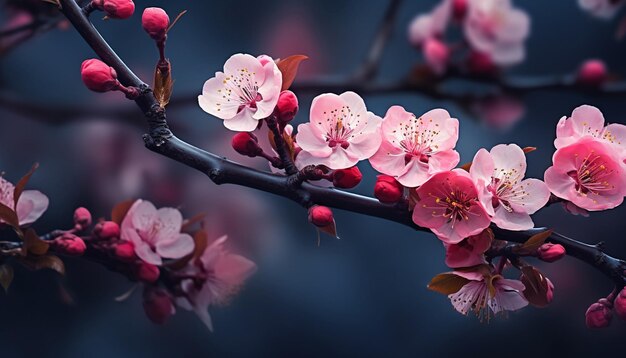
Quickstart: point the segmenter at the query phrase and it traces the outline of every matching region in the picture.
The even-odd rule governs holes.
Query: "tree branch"
[[[372,198],[354,194],[331,188],[323,188],[304,183],[298,187],[289,186],[289,177],[270,174],[246,167],[193,146],[173,136],[165,121],[165,111],[161,110],[151,91],[126,65],[109,46],[85,16],[74,0],[60,0],[63,12],[84,39],[100,58],[115,69],[122,84],[142,88],[142,93],[135,101],[146,117],[150,133],[144,136],[147,148],[204,173],[216,184],[234,184],[253,188],[288,198],[304,205],[313,203],[385,219],[411,227],[419,231],[429,231],[414,224],[409,211],[402,207],[383,204]],[[607,276],[619,287],[623,287],[626,283],[625,273],[626,263],[605,253],[599,245],[589,245],[554,232],[547,241],[563,245],[569,255],[593,266]],[[546,228],[537,228],[521,232],[508,231],[493,227],[496,237],[501,240],[521,243]]]

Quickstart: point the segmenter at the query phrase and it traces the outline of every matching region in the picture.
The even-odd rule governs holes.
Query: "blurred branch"
[[[376,199],[330,188],[318,187],[305,182],[300,185],[291,185],[296,181],[290,176],[279,176],[249,168],[198,148],[175,137],[167,125],[165,110],[160,108],[149,87],[134,74],[118,56],[88,20],[74,0],[60,0],[63,12],[83,38],[101,59],[116,70],[120,81],[126,86],[133,86],[142,89],[142,93],[135,101],[146,118],[150,133],[144,136],[146,147],[151,150],[204,173],[216,184],[235,184],[260,190],[290,199],[306,207],[317,204],[385,219],[405,225],[419,231],[431,232],[414,224],[411,218],[411,214],[404,206],[382,204]],[[611,279],[619,287],[623,287],[626,283],[625,273],[626,263],[605,253],[599,245],[589,245],[554,232],[547,241],[564,245],[568,254],[594,267]],[[514,242],[524,242],[534,235],[546,229],[540,228],[517,232],[503,230],[493,226],[494,233],[498,239]]]

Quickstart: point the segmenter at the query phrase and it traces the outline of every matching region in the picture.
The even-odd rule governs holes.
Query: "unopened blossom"
[[[445,262],[448,267],[455,268],[469,267],[481,264],[486,263],[484,254],[490,247],[493,240],[493,234],[490,229],[484,229],[481,233],[469,237],[456,244],[448,244],[444,242],[444,246],[446,250]]]
[[[216,72],[215,77],[211,78],[205,82],[202,93],[198,98],[200,107],[206,112],[223,120],[226,128],[235,131],[244,131],[249,132],[255,130],[261,120],[270,116],[274,110],[278,101],[282,84],[282,75],[275,62],[265,56],[254,57],[247,54],[235,54],[226,61],[223,72]]]
[[[15,210],[20,225],[26,225],[34,222],[47,210],[49,202],[48,197],[39,191],[35,190],[24,190],[19,198]],[[0,203],[14,210],[14,195],[15,186],[11,183],[0,176]],[[0,218],[0,223],[4,222]]]
[[[609,143],[587,136],[570,145],[558,149],[553,156],[553,165],[547,169],[544,175],[545,182],[552,193],[558,197],[570,201],[578,207],[590,211],[596,211],[610,209],[621,204],[626,193],[626,167],[619,152]]]
[[[550,197],[550,191],[545,183],[537,179],[524,179],[526,168],[526,156],[522,149],[514,144],[506,145],[502,144],[494,147],[489,152],[485,149],[480,149],[475,156],[470,169],[470,173],[478,189],[480,200],[488,213],[492,218],[492,222],[501,228],[509,230],[526,230],[532,228],[534,224],[530,216],[545,205]]]
[[[488,55],[494,63],[500,66],[507,66],[516,64],[522,61],[525,56],[524,42],[529,35],[530,27],[530,19],[524,11],[514,8],[511,0],[468,0],[468,10],[464,24],[464,34],[472,49]]]
[[[441,75],[446,71],[451,55],[451,51],[448,45],[442,41],[434,38],[430,38],[425,41],[423,45],[423,54],[425,61],[435,74]]]
[[[190,235],[180,232],[183,220],[182,216],[179,210],[172,208],[161,208],[157,210],[152,203],[139,199],[133,204],[124,218],[121,227],[121,239],[133,243],[136,255],[145,262],[154,265],[162,265],[162,258],[178,259],[188,254],[194,249],[194,242]]]
[[[598,108],[588,105],[583,105],[578,107],[574,110],[569,118],[564,116],[558,121],[556,132],[555,147],[558,149],[576,142],[580,139],[586,137],[591,137],[616,147],[616,150],[621,151],[621,155],[622,159],[626,159],[626,125],[616,123],[605,125],[605,120],[603,114]]]
[[[320,95],[313,99],[310,111],[310,123],[299,124],[296,140],[302,150],[296,158],[296,165],[300,167],[311,164],[324,165],[332,169],[343,169],[353,166],[359,161],[371,157],[378,149],[381,143],[380,126],[381,118],[368,111],[362,98],[354,92],[346,92],[340,95],[327,93]]]
[[[239,255],[233,254],[227,251],[224,246],[227,237],[223,236],[209,245],[198,259],[191,263],[182,271],[188,276],[197,276],[198,280],[187,279],[182,281],[181,287],[185,295],[177,299],[177,304],[184,309],[193,310],[207,327],[212,330],[211,318],[207,307],[226,303],[241,287],[245,280],[255,272],[256,266],[253,262]]]
[[[454,308],[461,314],[466,315],[471,311],[481,318],[489,319],[491,313],[496,314],[505,311],[514,311],[523,308],[529,304],[523,294],[525,287],[523,283],[518,280],[506,279],[497,274],[486,278],[483,274],[476,272],[463,272],[455,271],[454,274],[469,280],[460,290],[455,293],[448,296]]]
[[[577,0],[580,8],[594,16],[598,18],[609,19],[613,17],[617,12],[624,4],[624,0]]]
[[[450,244],[455,244],[470,236],[478,234],[488,227],[490,223],[490,218],[479,200],[478,192],[469,174],[461,169],[455,169],[451,171],[439,173],[433,176],[416,190],[417,200],[412,217],[414,222],[418,225],[430,229],[444,242]]]
[[[429,13],[417,15],[411,22],[408,29],[408,37],[409,41],[412,45],[417,47],[422,45],[429,38],[441,37],[444,33],[450,21],[452,9],[450,1],[444,0],[439,4]]]
[[[376,182],[374,186],[374,195],[380,202],[390,204],[395,203],[399,201],[403,198],[404,192],[404,186],[397,181],[394,177],[386,175],[378,175]]]
[[[387,112],[382,124],[382,143],[379,149],[369,160],[374,169],[384,174],[396,177],[401,184],[408,187],[415,187],[421,185],[433,175],[439,172],[451,170],[459,163],[459,154],[454,150],[458,137],[458,120],[450,117],[449,113],[443,109],[434,109],[418,117],[399,106],[392,106]]]
[[[602,60],[596,59],[590,59],[582,63],[577,73],[576,79],[578,83],[589,86],[598,86],[602,84],[608,80],[608,72],[606,64]]]

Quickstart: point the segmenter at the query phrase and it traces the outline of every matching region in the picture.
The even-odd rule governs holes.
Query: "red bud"
[[[467,12],[468,6],[468,0],[453,0],[452,5],[452,10],[453,16],[455,20],[460,21],[464,18]]]
[[[467,60],[467,65],[470,72],[480,74],[486,74],[494,72],[497,68],[489,55],[479,52],[471,52]]]
[[[374,187],[374,195],[380,202],[385,203],[395,203],[401,200],[404,192],[404,187],[394,178],[390,176],[384,175],[378,175],[376,183]]]
[[[239,153],[239,154],[251,157],[256,157],[262,153],[262,148],[258,145],[258,141],[257,137],[253,134],[248,132],[241,132],[234,135],[231,142],[233,149]]]
[[[79,227],[83,230],[87,228],[92,222],[92,218],[91,214],[88,209],[87,209],[83,207],[80,207],[75,210],[73,218],[75,225]]]
[[[578,72],[578,77],[577,79],[579,83],[590,86],[598,86],[602,84],[607,80],[608,72],[605,64],[603,61],[595,59],[584,61]]]
[[[297,113],[298,109],[298,100],[295,94],[292,91],[286,90],[281,92],[276,106],[276,112],[279,121],[283,124],[285,124],[293,120]]]
[[[614,305],[615,311],[618,317],[622,318],[621,319],[626,321],[626,288],[623,288],[616,298],[615,297]]]
[[[318,227],[325,227],[332,224],[334,220],[333,214],[330,208],[325,206],[315,205],[309,208],[309,217],[308,215],[309,222]]]
[[[344,169],[335,170],[332,175],[333,185],[338,188],[342,188],[347,189],[352,188],[356,186],[361,182],[362,178],[362,174],[357,166],[355,166],[350,168]]]
[[[153,283],[157,281],[160,275],[160,271],[158,266],[144,262],[142,262],[136,266],[136,273],[137,279],[144,282]]]
[[[587,328],[596,329],[608,327],[610,325],[612,317],[611,304],[605,299],[600,299],[599,301],[591,305],[588,309],[585,314]]]
[[[564,257],[566,253],[565,249],[562,245],[558,244],[547,243],[540,246],[537,250],[537,257],[543,261],[548,262],[554,262]]]
[[[83,62],[81,66],[81,76],[84,83],[90,90],[97,92],[105,92],[117,89],[121,85],[117,79],[117,75],[114,69],[98,59],[88,59]]]
[[[94,229],[94,235],[100,239],[105,239],[120,238],[120,229],[118,224],[114,222],[110,221],[99,222]]]
[[[176,311],[171,298],[167,291],[161,288],[148,287],[144,290],[143,299],[143,306],[147,317],[155,324],[164,324]]]
[[[161,8],[157,7],[150,7],[145,9],[142,15],[142,26],[151,38],[157,41],[163,40],[165,38],[168,27],[169,27],[170,21],[168,14]]]
[[[115,246],[115,256],[122,261],[127,261],[125,262],[134,261],[137,257],[134,251],[134,246],[132,242],[128,241],[124,241],[122,242],[121,242]]]
[[[79,237],[70,233],[66,233],[59,237],[54,240],[50,241],[50,244],[56,252],[62,253],[67,255],[71,255],[78,256],[83,255],[86,250],[86,245],[84,241]]]
[[[130,17],[134,14],[135,6],[132,0],[92,0],[93,5],[98,9],[105,12],[107,17],[111,18],[120,19],[125,19]]]

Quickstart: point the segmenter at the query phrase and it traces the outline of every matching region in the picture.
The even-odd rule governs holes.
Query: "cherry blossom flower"
[[[371,157],[378,149],[382,140],[380,133],[381,118],[368,111],[362,98],[354,92],[346,92],[340,95],[332,94],[322,94],[313,99],[310,111],[310,123],[299,124],[296,139],[298,144],[302,150],[296,157],[296,165],[300,167],[311,164],[324,165],[332,169],[343,169],[353,166],[359,161]]]
[[[205,82],[202,93],[198,98],[200,107],[206,112],[223,120],[226,128],[235,131],[252,131],[257,128],[259,121],[271,115],[278,101],[282,84],[282,74],[272,59],[263,55],[256,58],[247,54],[235,54],[228,59],[224,65],[224,72],[216,72],[215,77],[211,78]]]
[[[470,173],[479,191],[480,200],[489,215],[492,216],[492,220],[498,227],[509,230],[526,230],[535,226],[530,216],[545,205],[549,200],[550,192],[545,183],[537,179],[523,179],[526,171],[526,156],[522,149],[514,144],[505,145],[501,144],[494,147],[489,152],[485,149],[480,149],[475,156],[470,169]]]
[[[513,8],[511,0],[469,0],[467,17],[464,23],[464,34],[470,45],[474,50],[490,56],[494,63],[501,66],[513,65],[522,61],[525,56],[524,40],[528,37],[530,26],[530,19],[524,11]]]
[[[382,143],[379,149],[369,160],[374,169],[384,174],[396,177],[401,184],[408,187],[415,187],[421,185],[433,175],[439,172],[448,171],[455,167],[459,161],[459,154],[454,150],[458,137],[458,120],[450,117],[449,113],[442,109],[434,109],[418,117],[399,106],[392,106],[387,112],[382,124]]]
[[[576,108],[572,113],[571,117],[567,118],[564,116],[558,121],[556,133],[557,136],[554,142],[556,148],[558,149],[576,142],[581,138],[588,137],[592,137],[620,148],[618,150],[622,152],[622,159],[626,159],[626,125],[616,123],[605,126],[605,120],[601,112],[598,108],[587,105],[583,105]]]
[[[450,21],[452,8],[450,1],[444,0],[439,4],[429,13],[419,15],[412,20],[408,29],[408,37],[411,44],[415,46],[420,46],[429,38],[439,37],[443,35]]]
[[[613,17],[617,12],[624,4],[624,1],[620,0],[577,0],[580,8],[594,16],[598,18],[609,19]]]
[[[211,318],[208,312],[208,307],[213,305],[226,303],[240,288],[245,280],[255,272],[256,266],[253,262],[239,255],[230,253],[223,247],[228,236],[223,236],[209,245],[197,260],[189,264],[183,272],[189,275],[195,275],[203,278],[202,283],[198,285],[193,279],[182,280],[181,287],[186,296],[177,298],[177,304],[184,309],[193,310],[207,327],[212,330]]]
[[[626,192],[626,168],[620,156],[609,143],[598,140],[592,137],[587,136],[572,144],[558,149],[553,156],[553,165],[547,169],[544,175],[545,182],[552,193],[556,196],[570,201],[578,207],[590,211],[596,211],[610,209],[620,205]]]
[[[417,200],[412,216],[413,220],[417,225],[431,229],[443,242],[450,244],[457,244],[467,237],[478,234],[490,225],[490,218],[478,198],[478,192],[469,174],[461,169],[455,169],[451,171],[436,174],[416,190]]]
[[[452,268],[458,268],[469,267],[481,264],[486,264],[485,258],[483,254],[489,249],[493,240],[493,232],[489,229],[485,229],[481,233],[469,237],[456,244],[448,244],[444,242],[444,246],[446,250],[445,261],[446,265]]]
[[[162,265],[162,258],[179,259],[193,251],[194,243],[190,235],[180,232],[183,219],[180,211],[174,208],[161,208],[157,210],[151,202],[138,199],[131,207],[121,223],[121,239],[132,242],[137,256],[147,263],[155,265]]]
[[[460,290],[455,293],[448,296],[454,308],[461,314],[466,315],[472,310],[478,317],[489,319],[490,313],[497,314],[504,311],[514,311],[523,308],[529,304],[523,294],[525,287],[523,283],[518,280],[506,279],[497,274],[486,277],[482,274],[477,272],[462,272],[456,271],[452,273],[469,281]]]
[[[19,198],[15,210],[19,221],[19,225],[26,225],[34,222],[47,210],[49,203],[48,197],[39,191],[35,190],[24,190]],[[14,208],[14,192],[15,186],[0,176],[0,202],[12,209]],[[4,222],[0,218],[0,223]]]

